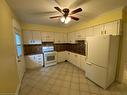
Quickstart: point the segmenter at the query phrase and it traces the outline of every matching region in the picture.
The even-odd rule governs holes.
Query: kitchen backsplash
[[[31,55],[38,54],[42,54],[42,44],[38,45],[37,44],[35,45],[24,45],[24,55]]]
[[[68,51],[79,54],[84,55],[86,55],[85,50],[85,46],[84,41],[77,41],[77,43],[73,44],[67,43],[63,43],[53,44],[54,46],[55,51],[59,52],[62,51]],[[45,44],[48,45],[48,41],[47,44],[45,42],[43,45],[43,43],[39,45],[24,45],[24,54],[26,55],[41,54],[42,52],[42,46],[46,45]],[[51,46],[51,43],[50,44]]]

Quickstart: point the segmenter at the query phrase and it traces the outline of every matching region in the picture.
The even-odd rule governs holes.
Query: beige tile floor
[[[115,83],[109,88],[106,90],[103,89],[93,83],[86,78],[85,77],[85,72],[79,69],[73,65],[67,62],[64,62],[51,67],[34,70],[30,70],[25,73],[24,78],[22,82],[22,83],[19,95],[127,95],[127,85],[123,84]]]

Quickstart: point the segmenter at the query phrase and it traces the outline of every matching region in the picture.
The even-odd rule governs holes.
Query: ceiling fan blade
[[[82,11],[82,10],[83,9],[79,8],[74,10],[70,13],[70,15],[75,14]]]
[[[71,16],[70,15],[71,19],[78,21],[80,19],[77,17]]]
[[[54,7],[55,9],[61,13],[62,13],[62,10],[58,7]]]
[[[53,16],[51,17],[50,18],[50,19],[59,18],[63,16]]]

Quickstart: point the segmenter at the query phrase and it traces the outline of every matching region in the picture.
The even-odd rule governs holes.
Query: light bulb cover
[[[71,20],[71,18],[70,17],[66,17],[64,24],[65,23],[66,24],[70,22]]]
[[[62,17],[60,18],[61,22],[65,22],[65,17]]]

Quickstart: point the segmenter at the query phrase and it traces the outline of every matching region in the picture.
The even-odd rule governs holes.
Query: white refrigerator
[[[116,72],[116,68],[118,56],[119,40],[119,36],[104,35],[104,36],[87,37],[86,40],[87,45],[86,46],[87,52],[86,57],[87,55],[87,60],[85,66],[86,73],[86,77],[101,87],[105,89],[110,86],[113,81],[115,80]]]

